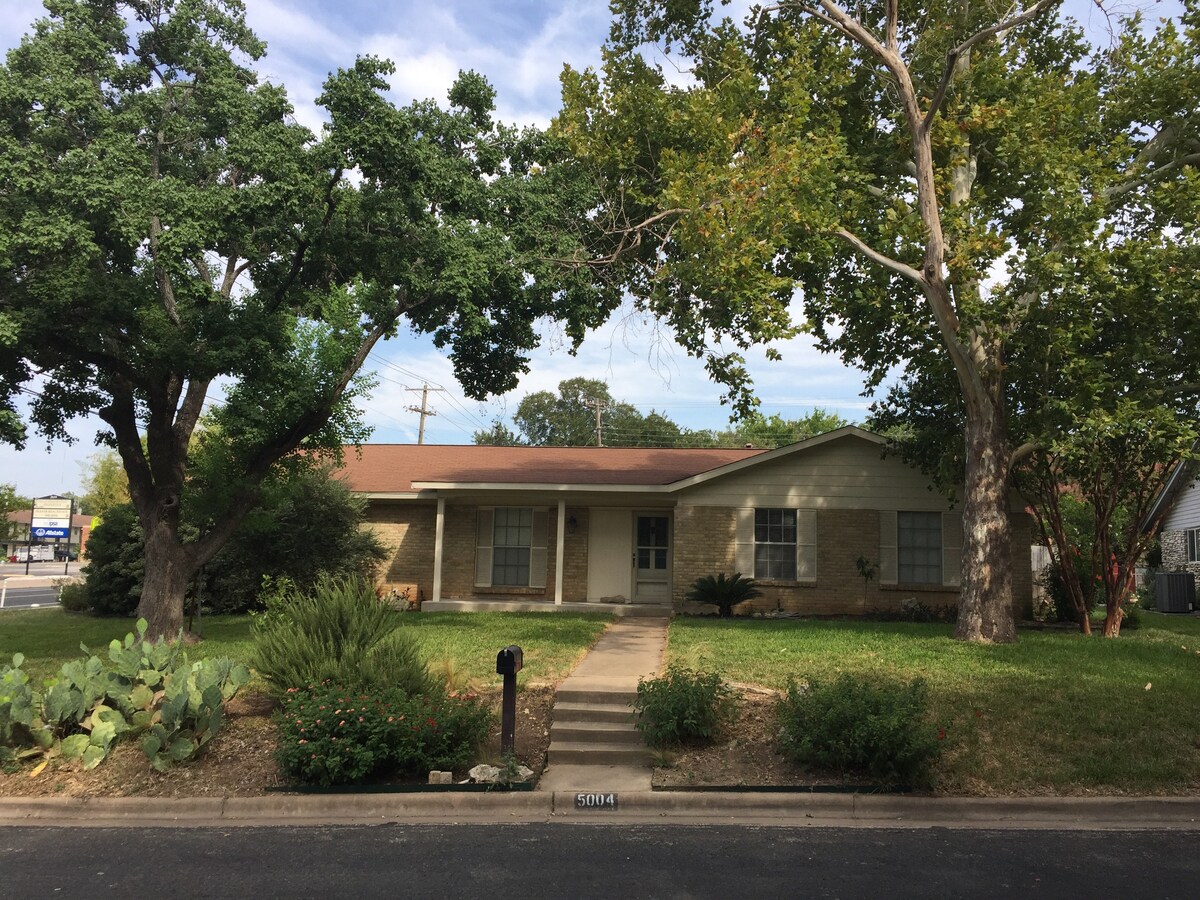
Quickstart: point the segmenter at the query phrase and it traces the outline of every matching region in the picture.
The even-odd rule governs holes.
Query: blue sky
[[[366,52],[394,60],[393,99],[400,104],[429,96],[442,100],[459,69],[476,69],[497,87],[500,119],[511,123],[546,125],[559,107],[558,77],[565,62],[577,68],[596,64],[609,24],[607,0],[443,0],[439,3],[294,0],[247,0],[248,21],[269,48],[258,69],[263,77],[287,86],[299,120],[316,131],[322,120],[313,102],[327,73]],[[367,365],[379,375],[379,386],[363,406],[365,420],[374,427],[374,442],[416,442],[419,417],[405,408],[420,401],[419,387],[425,383],[444,389],[431,395],[430,405],[438,414],[426,421],[426,443],[464,443],[498,416],[507,418],[527,392],[553,388],[563,379],[579,376],[608,380],[613,395],[648,412],[652,407],[689,427],[723,427],[729,412],[719,404],[721,389],[709,382],[700,364],[686,356],[654,322],[629,312],[587,338],[577,357],[569,355],[561,334],[547,328],[542,348],[533,355],[530,370],[513,393],[484,404],[467,399],[454,381],[449,362],[426,339],[405,333],[377,349]],[[779,345],[784,361],[770,364],[759,351],[747,354],[764,412],[798,416],[818,406],[855,421],[865,416],[861,374],[816,351],[805,338]],[[96,419],[74,423],[75,444],[53,443],[33,434],[24,452],[0,445],[0,481],[15,483],[20,492],[37,496],[79,488],[82,462],[95,448]],[[14,46],[44,10],[36,0],[5,0],[6,13],[0,21],[0,51]],[[1069,0],[1067,7],[1091,29],[1103,29],[1104,20],[1090,0]],[[1105,6],[1111,11],[1126,12],[1138,5],[1155,15],[1173,13],[1178,4],[1129,0]]]

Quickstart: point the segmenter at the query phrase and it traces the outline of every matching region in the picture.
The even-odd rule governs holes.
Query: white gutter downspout
[[[563,601],[564,566],[565,552],[565,529],[566,509],[564,500],[559,500],[557,508],[556,567],[555,590],[555,605],[562,605]]]
[[[432,600],[436,602],[441,600],[444,525],[445,511],[445,499],[439,497],[437,503],[435,527],[434,567],[432,591]]]

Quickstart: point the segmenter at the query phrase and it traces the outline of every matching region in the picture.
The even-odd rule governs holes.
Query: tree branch
[[[1138,188],[1152,183],[1165,173],[1189,165],[1200,165],[1200,151],[1176,159],[1155,168],[1136,178],[1104,189],[1103,196],[1106,201],[1112,201]]]
[[[857,252],[885,268],[910,280],[919,285],[924,286],[925,282],[924,276],[920,271],[881,253],[873,249],[851,232],[844,228],[838,228],[833,232],[853,247]]]
[[[928,132],[943,103],[955,71],[959,58],[977,44],[991,37],[1027,23],[1038,17],[1046,9],[1061,4],[1063,0],[1040,0],[1024,12],[979,31],[948,52],[944,70],[930,106],[922,123],[922,128]]]

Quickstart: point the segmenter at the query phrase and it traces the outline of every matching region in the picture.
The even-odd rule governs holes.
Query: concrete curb
[[[1200,798],[1107,797],[1099,798],[942,798],[859,794],[651,791],[618,792],[618,810],[575,809],[575,791],[496,793],[274,795],[265,797],[221,798],[0,798],[0,825],[164,827],[402,823],[519,823],[523,822],[712,824],[730,822],[793,826],[922,828],[1037,828],[1096,830],[1176,829],[1200,831]]]

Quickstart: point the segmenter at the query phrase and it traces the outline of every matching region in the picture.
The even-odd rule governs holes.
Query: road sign
[[[39,527],[33,529],[33,535],[38,538],[65,538],[69,536],[69,529],[65,527]]]

